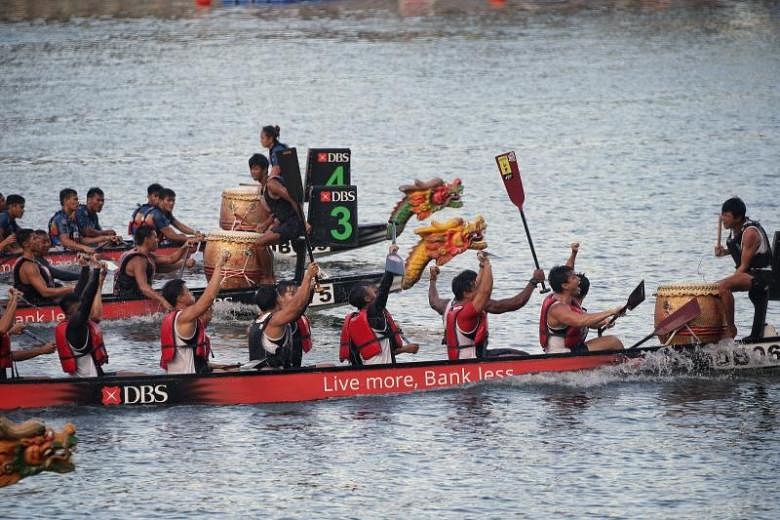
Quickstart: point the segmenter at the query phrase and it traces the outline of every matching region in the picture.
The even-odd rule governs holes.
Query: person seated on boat
[[[378,287],[374,284],[357,284],[350,292],[348,302],[359,310],[345,315],[341,333],[339,361],[348,361],[352,366],[387,364],[396,364],[395,355],[401,353],[417,353],[419,346],[405,341],[401,330],[386,307],[387,301],[395,274],[385,271]],[[395,254],[399,248],[395,245],[391,245],[389,254]]]
[[[179,221],[172,213],[175,206],[176,198],[176,194],[172,189],[164,188],[159,192],[159,202],[157,207],[152,209],[146,216],[144,221],[144,225],[155,229],[158,235],[160,242],[169,242],[176,245],[181,244],[194,237],[199,240],[205,240],[203,234]]]
[[[148,214],[159,205],[159,193],[164,187],[157,183],[153,183],[147,187],[147,202],[136,207],[131,216],[128,226],[128,234],[133,236],[138,228],[143,225]]]
[[[21,292],[25,300],[34,305],[45,305],[52,304],[55,300],[75,291],[72,286],[61,286],[54,281],[49,270],[39,263],[36,258],[41,248],[33,230],[29,229],[22,229],[17,234],[18,241],[22,249],[22,255],[16,260],[13,270],[13,286]]]
[[[529,355],[524,351],[510,348],[494,349],[487,349],[488,339],[488,312],[498,314],[522,307],[528,300],[536,285],[545,279],[543,270],[537,269],[523,291],[514,297],[497,301],[491,299],[493,284],[492,266],[487,255],[483,253],[478,253],[479,273],[472,270],[465,270],[458,274],[452,281],[453,298],[448,301],[436,300],[431,302],[434,309],[441,310],[444,322],[444,338],[442,342],[447,348],[448,359],[453,360],[504,356],[509,355]]]
[[[13,288],[9,288],[8,293],[8,298],[4,313],[0,317],[0,380],[5,380],[7,377],[6,369],[13,369],[13,362],[22,361],[36,357],[45,354],[53,353],[55,349],[54,342],[47,343],[39,346],[22,350],[12,350],[10,336],[17,335],[23,332],[25,326],[20,323],[15,323],[15,315],[21,293],[17,290]]]
[[[200,298],[195,299],[182,279],[169,280],[163,287],[161,293],[172,310],[164,317],[161,327],[161,353],[160,366],[169,374],[208,374],[212,369],[207,361],[211,352],[210,340],[206,333],[206,324],[203,319],[211,316],[213,302],[218,294],[224,274],[222,268],[229,253],[225,252],[217,260],[212,277]]]
[[[262,183],[262,180],[266,178],[268,174],[269,162],[265,155],[259,153],[255,153],[250,157],[248,162],[249,164],[250,175],[255,182]]]
[[[16,220],[23,217],[25,209],[25,200],[21,195],[11,194],[5,201],[5,210],[0,213],[0,253],[19,254],[21,250],[17,243],[17,238],[16,234],[21,229]]]
[[[540,315],[540,344],[546,353],[584,353],[590,351],[612,350],[623,349],[623,344],[617,337],[608,335],[586,340],[589,328],[607,327],[611,317],[619,314],[625,310],[621,307],[595,313],[586,313],[576,300],[579,293],[580,279],[571,267],[565,266],[556,266],[550,270],[548,279],[554,294],[544,300]]]
[[[103,236],[95,237],[87,237],[81,236],[76,218],[76,211],[79,205],[78,193],[70,188],[64,188],[59,194],[61,209],[52,216],[49,222],[49,235],[54,246],[61,246],[71,250],[92,254],[94,250],[91,245],[102,245],[112,240],[112,238]]]
[[[719,245],[715,247],[715,256],[720,257],[730,255],[735,263],[736,271],[731,275],[717,282],[719,295],[724,307],[724,319],[728,329],[728,335],[732,338],[736,336],[737,330],[735,323],[734,298],[733,293],[748,291],[755,285],[772,282],[763,278],[763,274],[757,270],[771,266],[772,254],[769,240],[766,232],[759,222],[753,220],[746,216],[746,204],[739,198],[735,197],[727,200],[723,203],[721,210],[721,219],[723,227],[730,230],[726,248]]]
[[[255,293],[255,301],[261,312],[250,326],[248,335],[249,361],[260,360],[265,362],[261,365],[273,368],[291,368],[300,367],[303,347],[303,338],[296,344],[294,336],[297,328],[299,333],[309,333],[307,320],[302,323],[303,314],[311,299],[313,288],[313,280],[319,271],[316,263],[311,263],[307,269],[300,286],[296,289],[295,283],[283,282],[278,284],[261,286]]]
[[[53,266],[46,257],[51,247],[51,242],[48,233],[44,230],[34,230],[35,250],[35,259],[48,273],[47,278],[66,282],[70,282],[79,280],[80,274],[74,271]]]
[[[88,279],[82,290],[64,296],[60,301],[60,306],[66,318],[55,327],[55,342],[63,371],[73,377],[100,377],[104,375],[102,366],[108,362],[108,355],[104,345],[102,331],[98,324],[102,316],[102,288],[107,270],[107,266],[92,259],[91,266],[86,264],[82,265],[82,276]]]
[[[76,221],[80,236],[92,238],[95,237],[110,237],[115,244],[122,243],[122,238],[118,237],[115,231],[111,229],[102,229],[99,220],[98,214],[102,211],[105,199],[103,191],[98,187],[93,187],[88,190],[87,195],[86,204],[81,204],[77,207],[76,214]]]
[[[135,247],[122,254],[114,280],[113,294],[123,299],[146,298],[159,302],[166,311],[172,310],[172,305],[161,295],[152,288],[153,279],[158,267],[162,265],[174,265],[181,261],[192,251],[191,242],[187,241],[175,252],[169,255],[155,255],[159,245],[156,231],[148,227],[142,226],[136,232],[134,236]]]

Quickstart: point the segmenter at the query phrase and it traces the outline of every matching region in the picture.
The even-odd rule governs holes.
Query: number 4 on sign
[[[338,166],[333,172],[326,182],[326,186],[341,186],[345,185],[344,176],[344,166]]]

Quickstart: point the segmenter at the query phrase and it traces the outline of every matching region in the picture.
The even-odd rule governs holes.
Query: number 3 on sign
[[[321,292],[314,291],[311,306],[327,305],[333,303],[334,299],[333,294],[334,293],[332,284],[320,284]]]
[[[337,218],[337,228],[330,230],[330,233],[333,238],[337,240],[344,241],[348,240],[353,235],[353,228],[350,222],[351,214],[350,210],[346,207],[342,206],[337,206],[331,210],[330,215]]]

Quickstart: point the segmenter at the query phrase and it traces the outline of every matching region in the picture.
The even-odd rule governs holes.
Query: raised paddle
[[[520,212],[525,231],[536,268],[540,269],[539,264],[524,212],[523,207],[525,197],[515,152],[513,151],[496,156],[495,159],[505,187],[510,199]],[[542,280],[540,293],[545,293],[550,291]]]
[[[396,253],[391,253],[386,256],[385,271],[386,271],[398,276],[404,276],[405,270],[404,262],[401,256]],[[396,223],[391,221],[388,225],[392,226],[392,245],[396,246]]]
[[[719,250],[722,246],[722,218],[720,214],[719,213],[717,220],[717,247]]]
[[[653,332],[628,348],[633,349],[644,343],[656,335],[661,336],[672,332],[686,325],[687,323],[696,318],[701,314],[701,309],[696,298],[692,299],[672,313],[658,324]]]
[[[622,315],[627,311],[632,310],[645,300],[645,287],[644,280],[642,280],[629,296],[626,304],[619,313],[615,314],[610,320],[606,326],[598,329],[598,335],[601,336],[604,330],[610,327],[616,321],[618,317]]]

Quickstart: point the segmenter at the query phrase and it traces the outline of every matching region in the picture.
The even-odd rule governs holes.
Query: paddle
[[[404,276],[405,272],[404,260],[396,253],[389,253],[386,258],[385,271],[392,273],[393,275]],[[396,222],[390,222],[392,229],[392,246],[396,245]]]
[[[48,342],[32,332],[25,329],[26,330],[22,330],[22,334],[23,334],[37,341],[41,344],[44,345]]]
[[[693,298],[659,323],[653,332],[629,348],[633,349],[644,343],[650,339],[655,335],[661,336],[672,332],[686,325],[687,323],[696,318],[701,314],[701,309],[696,298]]]
[[[642,280],[629,296],[626,304],[619,313],[615,314],[610,320],[606,326],[598,329],[598,335],[601,336],[604,330],[610,327],[616,321],[618,317],[622,315],[627,311],[632,310],[645,300],[645,287],[644,280]]]
[[[495,157],[505,187],[510,199],[520,212],[525,231],[536,268],[540,269],[538,260],[524,213],[523,209],[523,205],[525,197],[516,156],[514,152],[509,152]],[[542,280],[540,293],[545,293],[550,291]]]

